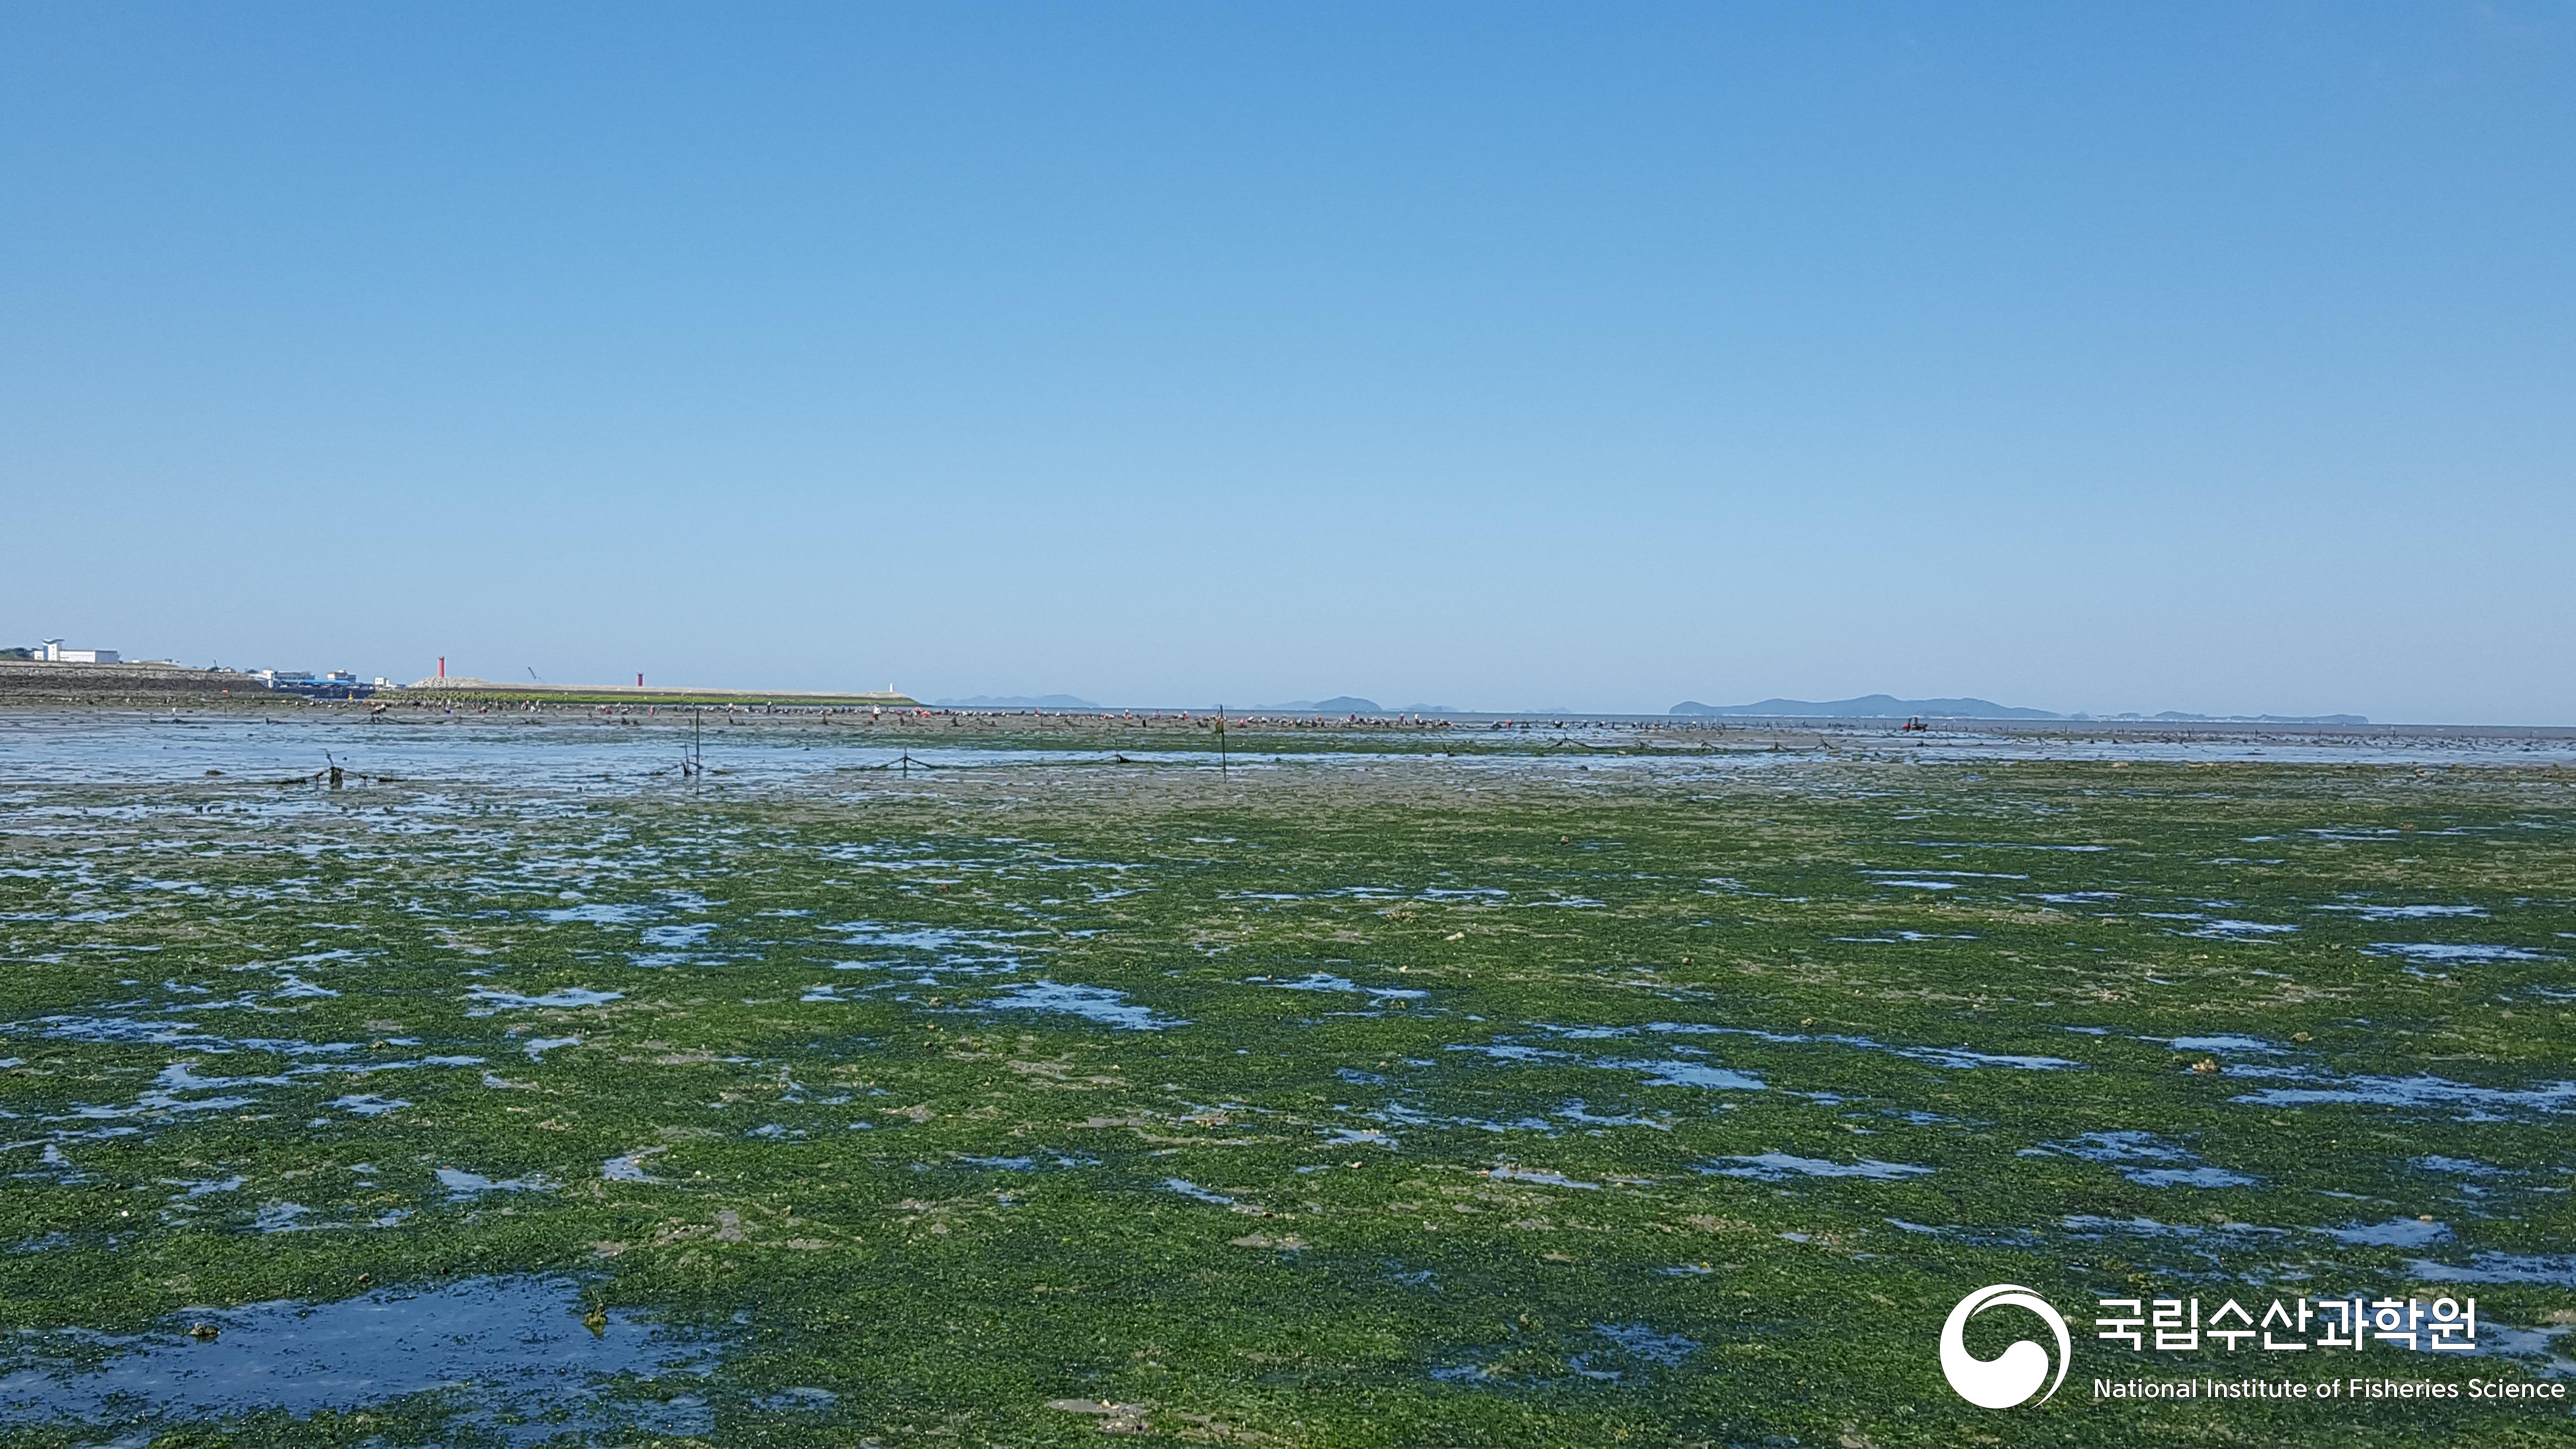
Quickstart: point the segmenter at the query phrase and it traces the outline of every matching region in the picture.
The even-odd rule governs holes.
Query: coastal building
[[[256,670],[252,674],[271,690],[316,699],[342,700],[367,698],[384,683],[380,679],[374,686],[360,680],[351,671],[335,670],[317,676],[309,671]]]
[[[51,662],[113,664],[121,662],[118,651],[103,649],[66,649],[61,639],[50,639],[43,642],[39,658]]]

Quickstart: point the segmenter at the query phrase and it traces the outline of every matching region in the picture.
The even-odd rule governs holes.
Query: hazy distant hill
[[[941,699],[934,702],[939,706],[958,708],[994,708],[1094,709],[1102,707],[1093,702],[1069,695],[1055,694],[1035,697],[1021,696],[994,697],[981,696],[959,699]]]
[[[1267,705],[1251,706],[1250,709],[1297,713],[1302,712],[1378,713],[1385,711],[1376,702],[1355,696],[1337,696],[1322,700],[1293,700]]]
[[[1883,693],[1839,701],[1815,702],[1775,698],[1745,705],[1713,706],[1689,700],[1678,704],[1668,712],[1675,715],[1842,718],[1905,718],[1909,717],[1991,719],[2058,719],[2064,716],[2045,710],[2005,706],[1981,699],[1959,698],[1904,700]]]

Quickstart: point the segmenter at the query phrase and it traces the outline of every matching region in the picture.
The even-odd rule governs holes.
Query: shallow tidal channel
[[[2576,1442],[2565,1407],[2461,1398],[2195,1402],[2096,1398],[2096,1377],[2552,1383],[2576,1372],[2576,768],[2512,753],[2258,760],[2041,744],[1909,758],[1905,741],[1727,752],[1625,738],[1240,740],[1221,770],[1201,741],[1097,730],[904,742],[789,726],[725,735],[682,777],[671,733],[491,721],[391,726],[27,714],[0,734],[0,1442],[12,1444],[1078,1444],[1824,1445]],[[2477,1300],[2465,1352],[2130,1348],[2093,1332],[2101,1299],[2273,1300]],[[1983,1284],[2025,1284],[2074,1325],[2067,1384],[2045,1405],[1984,1411],[1945,1385],[1935,1341],[1954,1303]],[[1992,1323],[1969,1346],[1991,1359],[2014,1335]]]

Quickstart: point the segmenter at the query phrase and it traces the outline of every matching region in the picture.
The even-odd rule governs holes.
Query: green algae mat
[[[1052,761],[1027,750],[976,769],[820,772],[792,784],[66,785],[0,790],[0,1442],[15,1444],[731,1444],[1750,1445],[2570,1443],[2576,1230],[2576,774],[2500,767],[1507,758],[1359,752],[1243,763]]]

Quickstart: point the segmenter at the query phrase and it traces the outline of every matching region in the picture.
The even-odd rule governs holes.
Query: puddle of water
[[[649,927],[640,933],[640,940],[645,945],[668,950],[697,948],[717,929],[714,922]]]
[[[983,1003],[984,1009],[1022,1009],[1071,1014],[1127,1030],[1156,1030],[1189,1024],[1184,1020],[1159,1015],[1148,1008],[1127,1002],[1123,992],[1107,988],[1061,984],[1043,979],[1017,987]]]
[[[1490,1169],[1485,1175],[1491,1178],[1586,1190],[1599,1190],[1601,1184],[1576,1180],[1552,1171],[1536,1170],[1507,1164]]]
[[[517,1179],[497,1180],[455,1168],[439,1167],[434,1174],[441,1185],[448,1189],[451,1200],[468,1199],[487,1192],[502,1191],[551,1191],[555,1185],[540,1175]]]
[[[1600,1059],[1589,1064],[1600,1068],[1645,1073],[1645,1086],[1680,1086],[1720,1090],[1767,1091],[1767,1084],[1755,1075],[1693,1062],[1679,1061]]]
[[[1906,1058],[1940,1066],[1964,1069],[1995,1067],[2031,1071],[2078,1070],[2082,1064],[2065,1059],[2042,1055],[1984,1053],[1963,1048],[1923,1047],[1890,1047],[1860,1038],[1821,1038],[1851,1044],[1864,1044],[1870,1049],[1889,1051]]]
[[[1660,1365],[1677,1365],[1702,1346],[1698,1341],[1676,1334],[1659,1333],[1644,1324],[1594,1324],[1595,1331],[1632,1356]]]
[[[2265,1088],[2230,1098],[2234,1102],[2257,1105],[2355,1104],[2414,1110],[2462,1110],[2458,1120],[2470,1122],[2502,1121],[2514,1112],[2560,1114],[2576,1111],[2576,1081],[2555,1081],[2518,1089],[2479,1087],[2426,1074],[2403,1078],[2368,1076],[2327,1078],[2295,1068],[2230,1065],[2224,1070],[2229,1077],[2277,1077],[2315,1083],[2310,1085]]]
[[[2144,1237],[2194,1240],[2213,1238],[2239,1239],[2266,1236],[2276,1237],[2286,1235],[2287,1229],[2242,1223],[2223,1223],[2205,1227],[2182,1224],[2169,1224],[2145,1217],[2118,1219],[2094,1215],[2071,1215],[2061,1220],[2061,1226],[2080,1236],[2121,1234]]]
[[[1209,1204],[1233,1207],[1238,1206],[1238,1199],[1203,1188],[1183,1178],[1166,1177],[1160,1185],[1163,1190]]]
[[[306,1042],[249,1038],[237,1040],[202,1031],[196,1022],[175,1020],[151,1021],[123,1017],[55,1015],[5,1025],[12,1034],[33,1028],[40,1038],[98,1045],[151,1044],[210,1051],[265,1050],[287,1055],[354,1050],[352,1043],[319,1045]],[[197,1003],[187,1009],[201,1009],[205,1004]]]
[[[1440,1115],[1420,1110],[1399,1102],[1390,1102],[1368,1116],[1375,1120],[1390,1122],[1403,1127],[1461,1127],[1495,1133],[1511,1131],[1530,1131],[1550,1136],[1556,1135],[1556,1127],[1547,1118],[1525,1117],[1508,1122],[1474,1117]]]
[[[1049,1149],[1040,1154],[1013,1156],[983,1156],[960,1154],[954,1160],[965,1164],[1001,1171],[1042,1171],[1049,1168],[1070,1169],[1101,1166],[1101,1159],[1088,1154]]]
[[[2027,874],[1973,871],[1949,869],[1864,869],[1860,874],[1876,877],[1918,877],[1960,880],[1965,879],[1990,879],[2024,881],[2031,879]],[[1883,883],[1904,883],[1891,880]]]
[[[602,1334],[584,1329],[580,1287],[562,1278],[494,1276],[417,1292],[388,1290],[334,1303],[271,1302],[230,1309],[196,1309],[179,1318],[218,1329],[215,1341],[199,1342],[178,1331],[107,1340],[113,1355],[93,1369],[40,1362],[0,1378],[0,1417],[25,1425],[60,1419],[110,1425],[169,1419],[204,1419],[269,1408],[300,1416],[325,1408],[346,1410],[446,1387],[472,1385],[485,1411],[505,1409],[541,1422],[490,1427],[517,1441],[547,1437],[581,1422],[601,1399],[610,1376],[702,1375],[712,1370],[712,1346],[614,1309]]]
[[[1767,1091],[1767,1083],[1755,1075],[1691,1061],[1675,1060],[1604,1058],[1585,1060],[1570,1053],[1507,1042],[1497,1044],[1455,1045],[1446,1049],[1476,1053],[1497,1061],[1516,1062],[1570,1061],[1598,1069],[1645,1073],[1647,1086],[1680,1086],[1724,1090]],[[1548,1028],[1559,1035],[1576,1038],[1624,1036],[1625,1028]]]
[[[1838,936],[1831,939],[1838,943],[1873,944],[1887,944],[1945,940],[1977,940],[1976,935],[1961,933],[1927,933],[1910,930],[1896,930],[1887,935],[1875,936]]]
[[[1794,1176],[1833,1178],[1859,1178],[1883,1182],[1931,1174],[1935,1170],[1926,1166],[1881,1162],[1863,1157],[1850,1164],[1800,1157],[1775,1151],[1753,1156],[1730,1156],[1717,1159],[1735,1166],[1703,1165],[1695,1170],[1710,1175],[1750,1178],[1766,1181],[1782,1181]]]
[[[2321,1234],[2351,1245],[2414,1248],[2426,1247],[2449,1238],[2452,1232],[2445,1224],[2412,1218],[2400,1218],[2374,1224],[2358,1224],[2337,1228],[2316,1229]]]
[[[2192,913],[2144,912],[2142,918],[2198,923],[2195,929],[2174,934],[2213,939],[2244,939],[2297,932],[2300,928],[2293,924],[2266,923],[2225,918],[2214,918]]]
[[[2543,954],[2512,946],[2488,944],[2402,943],[2375,942],[2364,948],[2368,954],[2397,957],[2421,964],[2471,963],[2505,961],[2533,961],[2550,959]]]
[[[2150,1187],[2220,1188],[2256,1185],[2259,1179],[2222,1168],[2201,1165],[2194,1153],[2145,1131],[2089,1132],[2065,1141],[2046,1143],[2021,1151],[2024,1156],[2065,1156],[2112,1166],[2131,1182]]]
[[[1563,1104],[1551,1115],[1583,1125],[1596,1128],[1640,1126],[1667,1132],[1672,1130],[1673,1123],[1669,1117],[1650,1117],[1639,1114],[1601,1115],[1591,1112],[1584,1100],[1574,1099]]]
[[[2043,844],[2003,842],[1915,841],[1909,843],[1918,847],[1950,849],[2003,849],[2074,853],[2096,853],[2109,851],[2111,846],[2096,844]]]
[[[668,1151],[667,1146],[648,1146],[607,1160],[602,1164],[601,1179],[608,1181],[638,1183],[656,1183],[663,1180],[650,1176],[644,1166],[645,1159]]]
[[[1506,1043],[1500,1044],[1451,1046],[1449,1050],[1474,1052],[1499,1061],[1536,1061],[1550,1059],[1572,1059],[1568,1053],[1549,1051],[1530,1046]]]
[[[2552,1325],[2544,1328],[2526,1329],[2493,1321],[2482,1316],[2477,1331],[2479,1342],[2473,1353],[2482,1356],[2497,1356],[2543,1360],[2533,1368],[2541,1376],[2554,1378],[2576,1373],[2576,1362],[2557,1355],[2555,1339],[2571,1330],[2569,1325]]]
[[[2226,1035],[2165,1038],[2140,1038],[2144,1040],[2162,1041],[2177,1051],[2233,1052],[2279,1055],[2283,1049],[2262,1040],[2247,1037]]]
[[[1271,981],[1266,978],[1249,978],[1246,984],[1261,984],[1279,989],[1326,992],[1364,993],[1370,996],[1411,1000],[1425,998],[1429,994],[1427,990],[1384,987],[1363,987],[1345,978],[1316,971],[1298,981]]]
[[[2081,1070],[2081,1063],[2045,1055],[1984,1053],[1964,1048],[1923,1046],[1898,1046],[1862,1036],[1771,1032],[1759,1029],[1656,1021],[1640,1028],[1651,1033],[1696,1035],[1742,1035],[1765,1041],[1787,1044],[1820,1043],[1884,1052],[1933,1065],[1964,1069],[1995,1067],[2032,1071]],[[1592,1028],[1579,1030],[1605,1035],[1624,1034],[1624,1028]]]
[[[2369,921],[2463,917],[2485,917],[2489,914],[2484,908],[2472,905],[2338,905],[2314,906],[2316,911],[2354,913]]]
[[[2258,1185],[2259,1178],[2217,1167],[2202,1166],[2187,1168],[2120,1168],[2122,1175],[2133,1183],[2150,1187],[2185,1187],[2203,1189],[2215,1189]]]
[[[622,904],[590,903],[570,907],[543,909],[532,913],[540,919],[555,923],[584,922],[603,925],[625,925],[640,924],[659,914],[662,908],[656,905],[635,903]]]
[[[556,1038],[540,1037],[531,1039],[523,1044],[524,1053],[533,1061],[542,1061],[544,1052],[558,1048],[579,1045],[582,1039],[576,1035]]]
[[[381,1116],[411,1105],[408,1100],[368,1094],[350,1094],[333,1100],[325,1105],[368,1117]]]
[[[2449,1173],[2475,1177],[2490,1177],[2500,1175],[2503,1170],[2482,1162],[2437,1155],[2430,1155],[2414,1160],[2411,1165],[2422,1171]]]
[[[2576,1256],[2517,1255],[2491,1251],[2476,1253],[2467,1265],[2447,1264],[2424,1259],[2410,1260],[2408,1268],[2417,1279],[2430,1282],[2529,1284],[2576,1287]]]
[[[326,1225],[304,1223],[300,1221],[314,1210],[302,1204],[290,1202],[266,1204],[255,1216],[252,1225],[254,1231],[264,1234],[313,1230]]]
[[[565,1009],[600,1005],[624,998],[624,993],[576,987],[562,988],[536,997],[485,987],[468,988],[466,996],[483,1004],[466,1012],[469,1017],[488,1016],[502,1010],[533,1008]]]
[[[962,928],[947,928],[915,925],[893,926],[878,922],[856,921],[833,924],[824,928],[842,937],[845,944],[889,947],[933,953],[946,953],[969,949],[991,952],[1000,949],[994,939],[1002,933]]]

